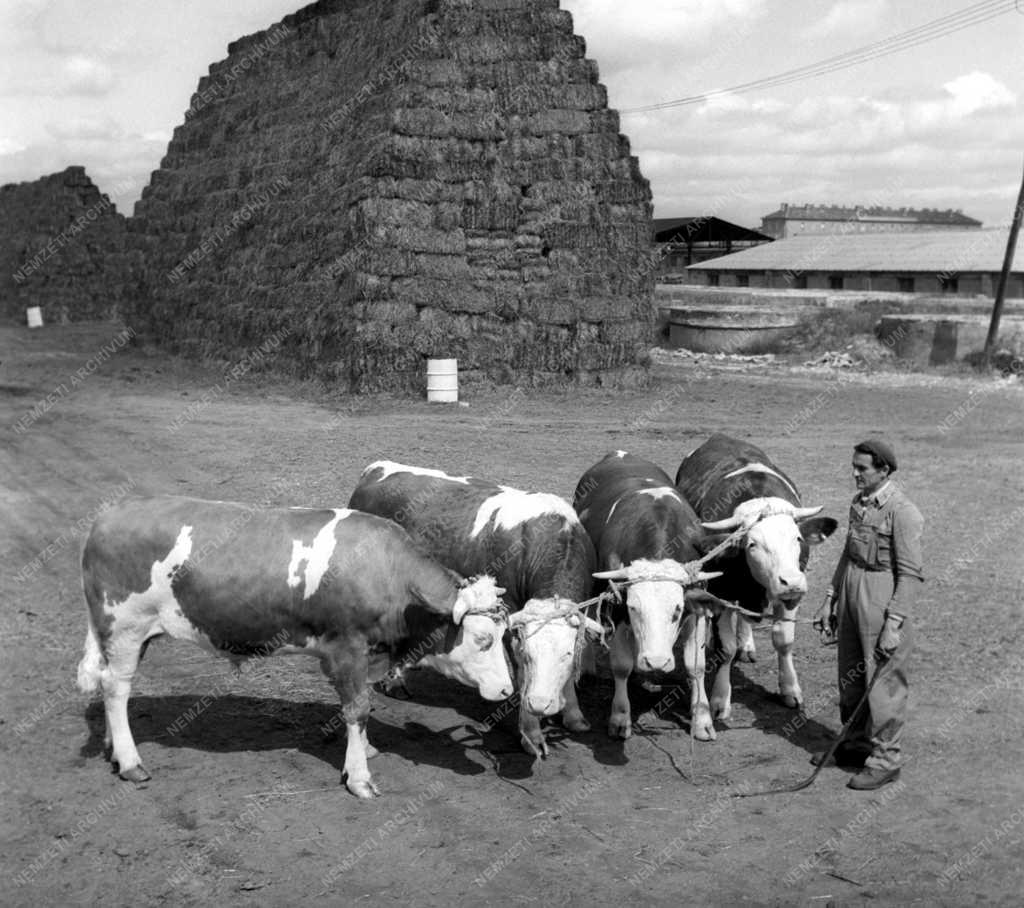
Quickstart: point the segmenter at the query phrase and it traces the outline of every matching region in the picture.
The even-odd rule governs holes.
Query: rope
[[[863,695],[830,747],[812,773],[805,779],[795,784],[779,788],[762,789],[751,792],[733,792],[731,797],[750,797],[763,795],[798,792],[810,786],[831,758],[865,705],[888,660],[884,660],[879,662]]]

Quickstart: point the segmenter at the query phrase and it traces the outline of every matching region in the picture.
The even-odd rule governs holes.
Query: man
[[[853,474],[858,491],[851,504],[848,536],[824,603],[837,619],[840,713],[844,725],[856,710],[877,670],[879,675],[868,696],[868,701],[851,725],[835,753],[836,764],[860,769],[847,784],[852,789],[874,790],[899,778],[902,736],[908,694],[907,667],[912,645],[910,619],[923,580],[921,546],[923,519],[915,505],[899,490],[891,477],[898,467],[894,449],[884,441],[873,439],[855,445],[852,462]]]

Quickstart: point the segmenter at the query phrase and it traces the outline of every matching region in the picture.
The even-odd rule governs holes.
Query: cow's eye
[[[474,640],[482,652],[483,651],[487,651],[493,646],[493,637],[486,635],[475,635]]]

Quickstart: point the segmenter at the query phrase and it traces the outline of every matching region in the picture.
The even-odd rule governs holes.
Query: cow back
[[[574,496],[574,505],[595,547],[601,569],[607,568],[611,557],[625,565],[639,559],[671,558],[683,562],[695,559],[699,553],[699,544],[704,534],[694,509],[675,490],[670,477],[654,463],[626,452],[618,451],[608,454],[581,477]]]
[[[569,505],[557,496],[523,491],[478,478],[448,476],[437,471],[372,464],[364,472],[348,504],[388,518],[405,528],[424,552],[463,576],[490,575],[506,590],[505,600],[516,610],[532,598],[557,595],[577,601],[589,598],[596,561],[591,541]]]
[[[719,433],[713,436],[683,460],[676,474],[676,487],[692,506],[702,521],[714,521],[730,517],[738,504],[754,498],[767,497],[778,497],[796,505],[800,505],[800,495],[794,482],[775,465],[763,450],[756,445]],[[767,469],[749,469],[758,465]]]
[[[246,656],[285,644],[302,646],[312,637],[334,636],[363,637],[376,642],[397,639],[413,628],[426,633],[449,618],[457,593],[456,577],[417,551],[406,533],[388,520],[346,509],[258,508],[240,504],[181,498],[158,497],[125,501],[96,520],[83,550],[83,583],[88,604],[100,637],[115,616],[118,603],[143,600],[168,587],[183,617],[220,650]]]

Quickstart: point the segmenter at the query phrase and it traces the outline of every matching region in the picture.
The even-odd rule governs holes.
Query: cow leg
[[[772,642],[778,656],[778,677],[780,694],[785,705],[791,708],[800,708],[803,703],[803,697],[795,669],[792,650],[795,638],[795,619],[798,608],[787,608],[786,602],[775,602],[773,610]]]
[[[615,686],[611,713],[609,719],[608,732],[611,737],[627,739],[631,736],[631,711],[628,693],[628,679],[634,668],[636,640],[631,628],[628,624],[622,623],[617,626],[610,646],[610,660]]]
[[[707,632],[707,617],[689,614],[685,617],[683,623],[684,649],[684,663],[690,687],[690,719],[694,737],[701,741],[714,740],[716,736],[705,686],[705,647]]]
[[[544,736],[539,717],[529,712],[525,705],[525,698],[520,697],[519,722],[520,739],[524,750],[537,758],[545,758],[548,754],[548,748]]]
[[[347,789],[359,798],[371,799],[381,793],[373,781],[367,763],[368,758],[378,753],[367,741],[366,725],[370,711],[369,687],[367,683],[368,659],[365,645],[361,648],[354,640],[351,645],[342,650],[332,652],[321,657],[322,670],[328,675],[339,694],[346,728],[346,749],[343,777]]]
[[[753,663],[756,662],[756,651],[753,630],[753,626],[749,620],[740,614],[737,619],[737,661]]]
[[[371,759],[379,755],[380,751],[371,744],[368,740],[365,724],[363,724],[360,729],[361,741],[363,749],[367,759]]]
[[[106,719],[105,744],[111,760],[117,763],[120,777],[125,780],[139,783],[152,778],[143,766],[129,726],[127,706],[130,695],[132,679],[137,668],[144,640],[144,635],[137,638],[128,632],[112,640],[107,653],[107,663],[100,676]]]
[[[716,719],[728,720],[731,715],[731,665],[736,652],[738,643],[737,627],[738,614],[732,610],[724,610],[718,619],[717,625],[720,648],[716,654],[719,663],[716,670],[710,704],[712,714]]]
[[[564,706],[561,714],[563,726],[570,731],[580,733],[589,731],[591,727],[580,709],[577,697],[575,682],[570,676],[563,689]]]

